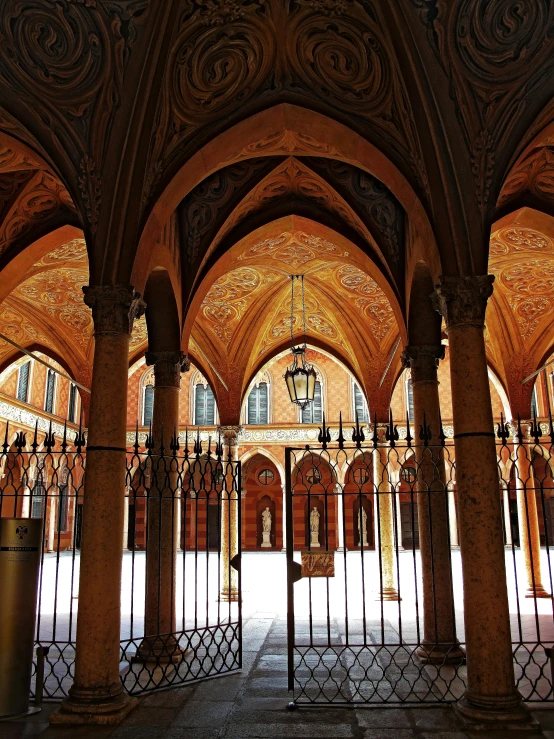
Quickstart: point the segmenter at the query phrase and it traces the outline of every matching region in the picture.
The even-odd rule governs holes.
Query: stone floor
[[[464,729],[452,708],[382,708],[360,709],[334,707],[300,708],[294,711],[287,710],[288,703],[286,650],[282,635],[285,625],[280,613],[258,612],[252,614],[244,623],[244,669],[238,673],[189,686],[151,694],[140,699],[135,709],[119,727],[49,727],[48,716],[57,704],[45,704],[41,713],[27,719],[0,723],[0,738],[15,739],[39,736],[43,739],[79,739],[83,737],[121,739],[215,739],[223,738],[250,739],[343,739],[408,739],[414,737],[425,739],[462,739],[483,734],[475,734]],[[533,714],[540,723],[543,737],[554,739],[554,710],[541,706],[540,710],[533,710]],[[528,732],[510,731],[486,733],[490,738],[529,736]]]

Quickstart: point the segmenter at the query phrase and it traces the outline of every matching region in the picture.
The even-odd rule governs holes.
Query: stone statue
[[[270,532],[271,534],[272,518],[271,513],[269,507],[266,507],[261,515],[262,519],[262,539],[261,548],[267,548],[271,547]]]
[[[310,512],[310,530],[311,536],[310,543],[312,548],[320,548],[319,537],[319,531],[320,515],[315,505]]]
[[[360,506],[358,517],[358,523],[359,537],[360,545],[364,547],[368,547],[367,532],[367,514],[363,506]]]

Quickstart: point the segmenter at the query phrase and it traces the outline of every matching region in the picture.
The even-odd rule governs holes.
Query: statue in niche
[[[363,507],[364,506],[360,506],[358,517],[359,544],[359,545],[364,547],[368,547],[367,532],[367,514]]]
[[[319,533],[320,515],[315,505],[310,512],[310,530],[311,536],[310,543],[312,548],[320,548],[319,537]]]
[[[261,548],[267,548],[271,547],[271,542],[270,538],[272,522],[272,518],[270,509],[266,506],[265,510],[261,513],[262,523],[262,539]]]

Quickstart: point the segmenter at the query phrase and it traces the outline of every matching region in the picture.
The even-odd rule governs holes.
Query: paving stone
[[[423,739],[467,739],[467,734],[463,732],[455,731],[451,732],[447,731],[441,731],[437,732],[424,732],[418,735]],[[486,737],[489,739],[489,735],[487,731]],[[510,734],[511,737],[511,731]]]
[[[28,737],[34,737],[48,729],[49,725],[48,723],[40,723],[36,722],[32,723],[28,722],[19,722],[12,721],[0,723],[0,736],[4,739],[25,739]]]
[[[262,739],[276,739],[280,737],[297,738],[312,737],[316,739],[339,739],[353,736],[351,727],[347,725],[336,725],[330,726],[326,724],[316,723],[309,725],[297,723],[291,725],[272,723],[247,724],[243,723],[233,723],[222,736],[227,737],[258,737]]]
[[[451,708],[442,707],[432,708],[418,708],[413,709],[413,716],[415,720],[415,728],[420,730],[435,729],[440,729],[444,731],[460,730],[460,726],[459,722]]]
[[[164,739],[167,732],[167,726],[156,726],[149,725],[145,726],[121,726],[115,729],[111,735],[110,733],[110,739]]]
[[[411,729],[374,728],[365,729],[362,735],[363,739],[412,739],[417,736]]]
[[[142,704],[131,712],[122,723],[122,726],[153,726],[151,727],[169,725],[177,715],[179,711],[179,707],[175,706],[171,707],[147,706]]]
[[[411,725],[410,719],[411,717],[408,709],[369,708],[355,711],[359,726],[367,728],[409,728]]]
[[[191,700],[185,706],[177,715],[173,723],[175,726],[192,727],[217,727],[223,725],[233,708],[234,704],[232,701],[223,701]]]
[[[179,707],[185,704],[203,684],[198,684],[161,691],[154,691],[141,698],[141,706],[148,707],[170,708]]]

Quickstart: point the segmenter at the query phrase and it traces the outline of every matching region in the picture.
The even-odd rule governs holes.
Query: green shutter
[[[154,395],[154,387],[151,385],[146,385],[144,392],[143,424],[144,426],[148,426],[151,424],[153,417]]]
[[[368,407],[363,394],[359,387],[355,382],[354,387],[355,415],[356,413],[360,422],[368,422]]]
[[[215,398],[213,392],[209,386],[206,387],[205,424],[208,425],[215,425]]]
[[[17,394],[17,399],[23,402],[27,402],[30,368],[30,362],[26,362],[25,364],[20,367],[19,372]]]
[[[258,388],[258,424],[269,424],[268,415],[268,386],[266,382],[261,382]]]
[[[320,382],[316,382],[314,396],[314,400],[312,404],[313,408],[313,423],[322,423],[322,390]]]
[[[407,383],[407,387],[408,411],[410,423],[414,421],[414,405],[413,390],[412,381],[410,378]]]
[[[45,411],[48,413],[53,413],[54,401],[55,378],[55,374],[53,370],[48,370],[47,373],[46,391],[45,404]]]
[[[259,388],[254,387],[250,393],[248,397],[247,410],[247,423],[250,425],[258,423],[258,406]]]

